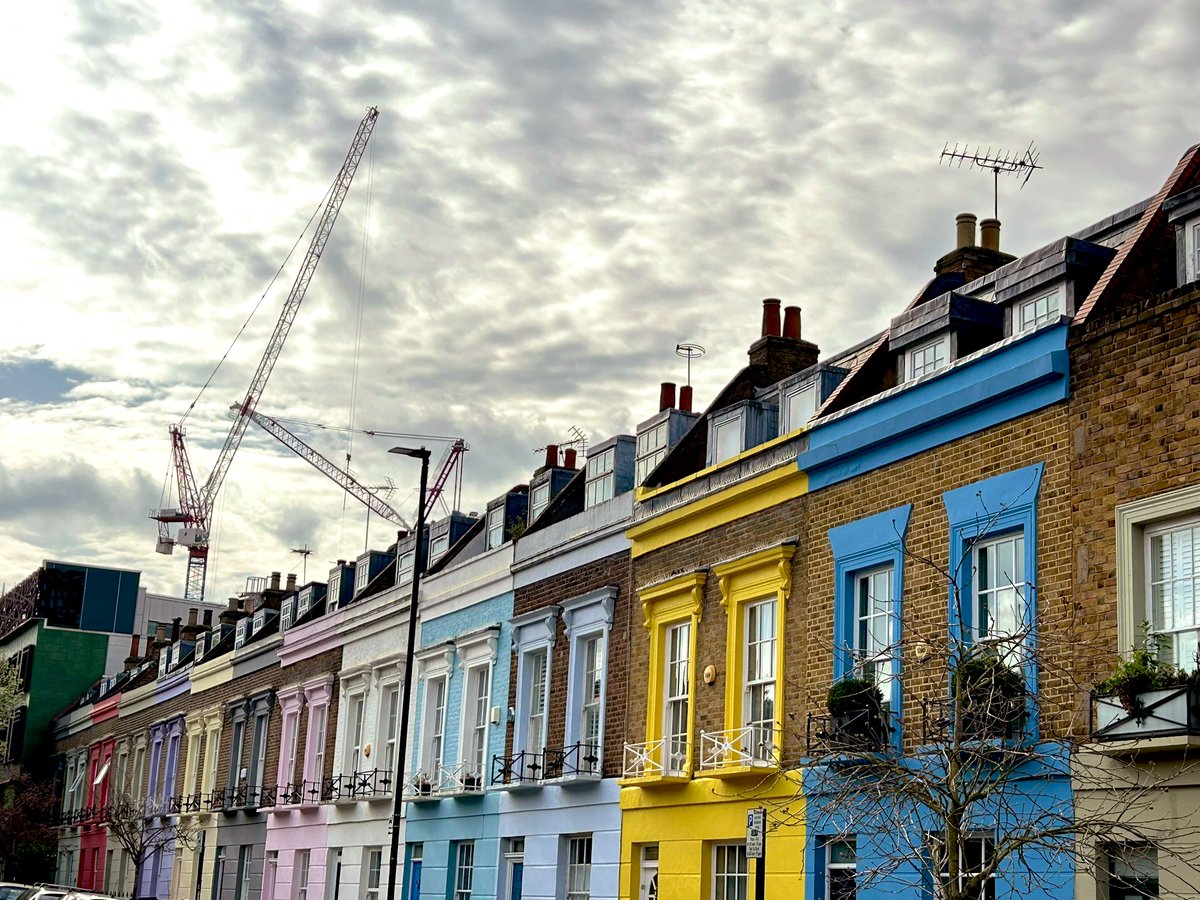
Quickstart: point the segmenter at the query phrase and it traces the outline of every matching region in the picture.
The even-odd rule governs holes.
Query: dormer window
[[[355,593],[360,592],[367,586],[369,579],[369,565],[367,559],[362,559],[356,567],[355,572]]]
[[[550,500],[550,490],[551,486],[549,480],[547,480],[539,484],[535,485],[531,488],[531,499],[530,522],[536,521],[549,504]]]
[[[714,424],[714,439],[715,455],[712,463],[718,463],[737,455],[742,451],[741,441],[742,421],[740,414]]]
[[[817,407],[817,382],[811,382],[803,385],[797,385],[785,390],[783,394],[781,407],[784,415],[784,423],[780,430],[783,435],[804,426],[815,412]]]
[[[415,563],[415,547],[400,556],[399,563],[398,581],[402,582],[411,578]]]
[[[951,356],[951,334],[944,334],[933,340],[916,346],[906,351],[904,358],[904,381],[910,381],[940,370],[948,366]]]
[[[449,534],[447,533],[433,537],[430,546],[430,557],[435,558],[446,552],[449,548]]]
[[[504,526],[505,508],[503,504],[489,510],[487,514],[487,549],[491,550],[501,546],[504,540]]]
[[[1062,292],[1060,286],[1050,291],[1041,293],[1016,303],[1013,312],[1013,333],[1023,333],[1035,330],[1061,317],[1062,313]]]
[[[585,507],[589,508],[612,498],[615,494],[615,446],[589,457],[586,464]]]
[[[668,420],[664,420],[637,435],[636,484],[642,484],[651,471],[657,466],[666,453],[668,442]]]
[[[1185,284],[1200,280],[1200,218],[1185,224]]]

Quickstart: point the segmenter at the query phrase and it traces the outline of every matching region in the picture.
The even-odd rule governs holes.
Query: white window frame
[[[1001,655],[1010,658],[1019,644],[1023,643],[1026,631],[1025,616],[1030,594],[1025,567],[1025,536],[1022,528],[1015,531],[984,535],[971,541],[971,622],[973,642],[996,644],[1006,649]],[[999,567],[983,563],[993,552],[1006,545],[1012,545],[1014,567],[1007,578],[993,577]],[[997,610],[1006,614],[1004,619],[997,617]]]
[[[300,738],[300,723],[301,711],[298,697],[295,706],[290,709],[285,709],[281,733],[283,737],[281,751],[281,764],[279,776],[281,785],[293,785],[296,780],[296,767]]]
[[[452,900],[471,900],[473,886],[474,864],[474,854],[475,846],[474,841],[461,841],[455,843],[455,859],[453,871]]]
[[[213,864],[213,876],[210,893],[212,900],[218,900],[222,897],[226,858],[226,845],[219,845],[215,848]],[[138,888],[135,884],[135,890]]]
[[[381,769],[391,774],[395,774],[399,744],[398,740],[399,722],[402,701],[400,680],[392,680],[381,684],[378,723],[378,742],[382,750]]]
[[[445,733],[447,704],[449,689],[449,677],[446,672],[425,678],[423,720],[420,765],[420,769],[436,780],[440,778],[445,758]]]
[[[370,566],[370,557],[368,556],[361,559],[356,563],[355,570],[355,594],[357,594],[365,588],[369,582]]]
[[[330,575],[327,590],[327,607],[331,610],[336,609],[340,599],[340,588],[343,571],[340,567]]]
[[[614,586],[606,586],[564,601],[561,606],[565,634],[569,643],[568,688],[566,719],[564,732],[566,744],[594,745],[590,753],[577,753],[576,766],[581,772],[587,765],[598,775],[603,772],[607,687],[608,635],[612,627],[617,591]],[[597,641],[596,652],[599,658],[599,670],[592,674],[587,648],[591,641]],[[595,734],[589,734],[589,706],[594,708]],[[593,701],[597,680],[599,684],[599,700]],[[594,761],[586,760],[589,755]]]
[[[738,413],[714,422],[712,428],[712,437],[711,464],[715,465],[735,457],[744,451],[745,446],[744,423],[744,412]],[[726,433],[737,433],[736,449],[731,452],[721,450],[721,436]]]
[[[941,371],[948,367],[953,360],[953,348],[952,335],[947,332],[935,338],[918,344],[905,350],[903,356],[903,376],[902,381],[907,382]]]
[[[1145,620],[1150,622],[1150,631],[1162,660],[1189,670],[1196,668],[1196,655],[1200,648],[1200,615],[1196,608],[1196,588],[1200,580],[1200,566],[1197,562],[1195,549],[1200,538],[1200,517],[1190,517],[1157,524],[1144,529],[1145,609]],[[1186,574],[1155,580],[1153,547],[1155,541],[1185,532],[1189,534],[1190,571]],[[1156,609],[1155,595],[1156,587],[1170,582],[1172,595],[1179,583],[1191,583],[1191,623],[1182,625],[1178,622],[1180,610],[1178,601],[1168,602],[1169,620]]]
[[[1159,897],[1160,877],[1157,850],[1153,846],[1130,844],[1111,844],[1103,847],[1105,886],[1109,892],[1104,896],[1117,897]],[[1143,858],[1139,867],[1139,856]],[[1153,886],[1149,885],[1148,881],[1153,881]]]
[[[588,457],[586,462],[585,489],[585,508],[590,508],[611,499],[615,496],[615,469],[616,445],[612,445]]]
[[[429,556],[432,559],[448,551],[450,543],[450,537],[449,532],[435,536],[430,542]]]
[[[714,844],[712,848],[711,866],[712,878],[712,895],[715,900],[744,900],[748,897],[749,881],[749,869],[745,842],[727,842]]]
[[[184,793],[189,796],[200,792],[200,787],[198,783],[201,773],[201,763],[200,752],[202,733],[202,725],[200,721],[193,721],[188,723],[187,732],[187,757],[185,765],[184,786]],[[123,770],[119,756],[115,782],[118,792],[122,791]]]
[[[781,392],[780,411],[783,423],[779,433],[784,434],[792,432],[807,424],[815,413],[818,405],[817,381],[808,381],[787,388]],[[810,398],[811,402],[806,402],[804,407],[806,411],[802,418],[797,418],[794,405],[800,397]]]
[[[240,845],[238,849],[238,868],[234,896],[234,900],[249,900],[250,886],[250,879],[252,867],[253,851],[253,845]]]
[[[1017,301],[1013,307],[1013,322],[1012,333],[1019,334],[1034,331],[1061,318],[1064,312],[1063,289],[1061,284],[1048,291],[1037,292],[1034,296]]]
[[[670,419],[665,418],[654,425],[649,427],[637,435],[637,451],[635,481],[639,486],[664,457],[668,448]]]
[[[1118,506],[1115,511],[1116,529],[1118,651],[1127,654],[1140,645],[1140,623],[1148,619],[1150,597],[1147,592],[1146,531],[1158,525],[1168,524],[1175,520],[1181,522],[1200,514],[1200,483],[1135,500]]]
[[[308,711],[308,718],[305,736],[305,750],[302,783],[320,784],[324,777],[326,750],[328,742],[328,727],[329,707],[332,694],[332,675],[325,678],[307,683],[303,686],[305,701]]]
[[[379,900],[381,883],[383,852],[381,847],[365,847],[364,852],[364,875],[363,879],[364,889],[363,894],[364,900]]]
[[[670,623],[664,630],[665,651],[664,656],[662,737],[664,741],[662,759],[664,771],[670,773],[683,771],[687,763],[690,739],[688,723],[690,708],[690,661],[692,621],[688,619]],[[682,687],[682,692],[672,690],[673,682]]]
[[[824,895],[820,900],[843,900],[847,896],[841,893],[835,894],[833,888],[835,873],[839,873],[842,878],[846,872],[850,873],[851,882],[854,886],[850,897],[855,896],[857,885],[857,851],[855,838],[852,836],[845,838],[828,839],[823,843],[824,859]],[[848,849],[852,858],[848,861],[843,860],[839,861],[834,861],[834,849],[839,846]]]
[[[353,775],[361,770],[363,759],[364,736],[367,705],[365,686],[345,697],[346,710],[345,752],[342,775]]]
[[[590,900],[591,875],[593,852],[593,838],[591,834],[573,835],[566,838],[566,862],[565,871],[566,875],[565,894],[566,900]]]
[[[277,882],[278,868],[278,859],[279,851],[276,849],[266,850],[264,861],[263,881],[261,892],[262,900],[275,900],[275,887]]]
[[[482,782],[487,764],[488,731],[491,696],[492,667],[489,661],[464,666],[464,673],[462,697],[463,706],[460,718],[460,758],[464,775],[477,775]],[[476,689],[482,685],[482,693]]]
[[[205,744],[203,770],[201,792],[207,796],[217,789],[217,783],[219,776],[219,748],[222,717],[218,710],[210,710],[204,714],[205,732]]]
[[[526,652],[522,661],[526,674],[524,681],[525,689],[522,706],[521,721],[524,726],[519,749],[528,753],[537,754],[544,752],[547,742],[547,715],[548,707],[550,650],[546,647],[539,647]]]
[[[975,874],[974,870],[968,871],[966,856],[971,845],[984,844],[980,854],[981,868],[988,856],[995,853],[995,837],[989,833],[972,833],[963,836],[960,852],[961,865],[960,878],[968,878]],[[936,834],[933,839],[933,848],[934,860],[938,865],[938,870],[934,880],[934,898],[941,898],[944,894],[942,887],[949,879],[949,873],[942,869],[940,862],[944,855]],[[996,900],[996,875],[994,870],[984,888],[982,900]],[[986,848],[990,842],[991,854],[987,853]]]
[[[550,493],[551,485],[550,480],[547,479],[531,487],[530,492],[530,510],[529,517],[530,523],[535,522],[548,506],[550,502]]]
[[[895,565],[890,563],[856,572],[854,578],[852,651],[854,668],[857,675],[873,682],[882,692],[885,706],[890,704],[891,684],[896,675],[897,659],[894,650],[895,598]],[[881,579],[885,590],[880,603],[878,589]]]
[[[309,884],[311,860],[311,852],[308,848],[295,851],[294,862],[294,900],[307,900]]]
[[[486,516],[487,550],[499,548],[504,542],[504,526],[507,501],[488,510]]]
[[[406,551],[399,557],[397,583],[411,582],[412,578],[412,574],[415,567],[416,553],[416,546]]]
[[[745,749],[756,759],[774,760],[777,755],[775,744],[775,727],[777,719],[778,685],[778,602],[775,597],[744,604],[743,653],[743,681],[742,726],[752,730]],[[752,672],[752,660],[760,645],[765,649],[761,657],[770,661],[770,675]],[[769,635],[760,630],[752,634],[752,622],[770,623]],[[766,704],[770,702],[770,715],[766,715]]]
[[[251,748],[251,753],[248,763],[248,781],[247,788],[250,793],[260,792],[264,782],[266,771],[267,744],[270,724],[270,712],[267,708],[256,711],[253,715],[253,728]]]

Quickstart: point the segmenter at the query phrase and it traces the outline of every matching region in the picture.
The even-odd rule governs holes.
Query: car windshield
[[[17,885],[8,885],[0,887],[0,900],[16,900],[28,891],[29,889],[23,886]]]

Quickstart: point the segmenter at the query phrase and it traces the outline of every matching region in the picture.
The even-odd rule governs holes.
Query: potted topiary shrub
[[[833,736],[838,743],[855,745],[864,744],[872,748],[878,748],[886,742],[887,733],[882,694],[873,681],[857,677],[847,677],[833,684],[828,694],[827,705],[829,713],[833,720]]]
[[[1029,716],[1026,705],[1027,693],[1023,672],[1011,667],[988,647],[972,652],[959,663],[952,682],[952,694],[958,707],[961,736],[971,739],[1010,738],[1020,732]]]

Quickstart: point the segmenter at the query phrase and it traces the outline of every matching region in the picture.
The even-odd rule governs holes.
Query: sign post
[[[746,851],[747,860],[756,859],[755,870],[755,900],[765,900],[765,847],[766,809],[761,807],[750,809],[747,814]]]

